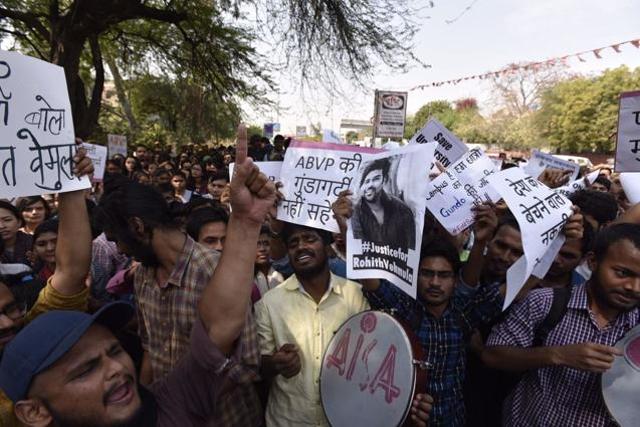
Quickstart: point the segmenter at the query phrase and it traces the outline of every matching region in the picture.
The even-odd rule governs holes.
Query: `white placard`
[[[503,164],[504,163],[503,159],[497,158],[491,158],[491,162],[492,161],[494,166],[494,170],[497,172],[499,172],[502,170]]]
[[[107,137],[108,143],[108,154],[110,158],[117,154],[121,155],[125,157],[127,156],[127,140],[126,136],[122,135],[109,134]]]
[[[316,228],[324,229],[337,233],[339,229],[331,210],[331,206],[341,192],[350,188],[352,181],[364,159],[366,153],[376,153],[380,151],[375,149],[343,144],[334,144],[293,141],[286,152],[280,176],[283,185],[281,189],[284,199],[279,205],[277,211],[277,219]]]
[[[435,152],[435,160],[439,161],[442,165],[446,168],[458,160],[468,151],[468,147],[442,124],[434,118],[430,118],[425,126],[417,133],[410,140],[409,144],[421,144],[435,141],[439,144]]]
[[[533,150],[531,157],[526,165],[523,169],[529,175],[535,178],[538,178],[546,168],[553,168],[565,171],[571,171],[571,175],[568,181],[575,181],[577,178],[580,171],[580,167],[577,163],[564,160],[547,153],[543,153],[537,150]]]
[[[560,235],[565,223],[571,215],[571,202],[560,193],[555,192],[527,174],[521,168],[511,168],[489,176],[490,184],[502,197],[518,222],[524,250],[524,255],[513,265],[507,270],[507,289],[503,309],[507,308],[511,303],[534,270],[537,264],[542,261],[547,251],[552,247],[558,247],[553,243]]]
[[[640,90],[633,92],[625,92],[620,95],[618,125],[615,164],[615,172],[640,172]]]
[[[621,173],[620,176],[620,182],[623,189],[627,198],[631,204],[635,204],[640,203],[640,173]]]
[[[14,52],[0,51],[0,198],[8,198],[72,191],[91,187],[88,178],[79,179],[73,175],[73,157],[77,149],[73,121],[64,72],[63,68],[44,61]]]
[[[494,165],[491,159],[484,155],[481,149],[472,149],[461,158],[431,182],[426,199],[426,207],[450,234],[456,235],[463,231],[475,222],[475,215],[471,208],[484,202],[496,202],[501,198],[490,185],[487,176],[494,174]]]
[[[276,182],[280,180],[280,175],[283,163],[282,161],[265,161],[263,162],[254,162],[254,163],[262,173],[263,173],[272,181]],[[233,177],[235,163],[233,162],[229,164],[229,173],[230,177]]]
[[[83,143],[82,146],[86,149],[87,155],[92,161],[94,167],[94,171],[93,182],[101,182],[104,177],[105,169],[107,158],[107,147],[102,146],[88,143]]]
[[[407,92],[379,91],[376,90],[375,95],[374,122],[374,137],[383,138],[403,138],[406,118],[407,99],[408,95]]]
[[[359,168],[353,183],[354,201],[353,214],[349,221],[347,233],[347,277],[352,278],[382,278],[388,280],[412,297],[416,298],[417,274],[424,217],[428,175],[428,169],[424,166],[432,163],[436,143],[416,145],[368,156]]]
[[[575,181],[569,183],[562,187],[555,189],[555,191],[560,193],[567,197],[576,192],[585,189],[595,181],[599,175],[599,170],[596,170],[581,178]]]

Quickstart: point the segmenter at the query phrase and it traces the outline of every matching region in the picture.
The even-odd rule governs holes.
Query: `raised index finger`
[[[247,130],[245,124],[241,123],[238,125],[237,136],[236,149],[236,153],[235,160],[236,164],[243,164],[247,157],[248,146],[247,137]]]

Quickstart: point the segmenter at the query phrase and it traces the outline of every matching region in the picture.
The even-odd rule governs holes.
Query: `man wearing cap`
[[[123,303],[109,304],[92,316],[79,312],[54,311],[43,315],[24,328],[6,348],[0,366],[0,386],[15,404],[15,412],[20,421],[27,426],[71,425],[84,426],[203,426],[211,415],[225,379],[231,385],[243,347],[233,345],[241,335],[249,309],[255,250],[261,225],[275,201],[275,187],[246,156],[246,130],[242,125],[236,154],[236,175],[232,183],[233,213],[230,219],[225,251],[210,282],[203,292],[198,308],[199,317],[193,326],[189,351],[166,378],[153,384],[149,391],[138,385],[134,365],[113,334],[127,323],[133,315],[133,307]]]
[[[59,194],[59,213],[60,217],[58,237],[56,248],[56,271],[40,292],[34,305],[27,312],[27,302],[21,293],[23,285],[17,285],[10,289],[4,279],[0,276],[0,353],[9,342],[11,342],[22,327],[43,313],[53,310],[86,310],[89,293],[85,283],[91,259],[91,231],[86,207],[84,190]],[[12,401],[0,390],[0,426],[9,427],[20,425],[14,414]],[[94,171],[91,161],[81,148],[74,159],[77,176],[89,175]]]

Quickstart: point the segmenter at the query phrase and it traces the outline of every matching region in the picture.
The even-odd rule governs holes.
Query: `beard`
[[[159,261],[151,245],[147,243],[137,239],[132,236],[122,236],[122,239],[128,250],[128,254],[141,263],[144,267],[155,268],[159,265]]]

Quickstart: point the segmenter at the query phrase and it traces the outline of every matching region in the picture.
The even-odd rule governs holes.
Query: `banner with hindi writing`
[[[550,189],[534,178],[528,175],[521,168],[511,168],[492,175],[488,178],[491,185],[504,200],[519,224],[524,254],[507,270],[507,289],[503,309],[509,306],[538,264],[543,263],[547,270],[556,255],[562,245],[564,237],[562,233],[564,225],[572,213],[571,207],[572,203],[563,195]],[[538,268],[535,276],[540,277],[546,275],[546,270]]]
[[[457,235],[466,229],[475,222],[475,215],[471,208],[485,202],[496,202],[501,198],[489,184],[488,177],[495,172],[494,163],[489,157],[485,156],[481,149],[472,149],[431,182],[426,199],[426,207],[450,234]]]
[[[361,278],[380,278],[388,280],[413,298],[416,298],[417,275],[424,220],[426,193],[429,170],[428,166],[433,160],[436,143],[414,145],[367,156],[358,169],[352,185],[353,196],[353,213],[348,223],[347,236],[347,277],[356,279]]]
[[[622,93],[620,96],[615,163],[615,172],[640,172],[640,91]]]
[[[73,157],[77,149],[74,129],[64,70],[59,66],[15,52],[0,51],[0,198],[8,198],[78,190],[90,187],[89,178],[78,179],[73,173]]]
[[[439,161],[446,169],[453,163],[460,159],[468,150],[468,146],[458,138],[435,118],[430,118],[424,127],[412,137],[409,144],[421,144],[435,141],[439,144],[435,152],[435,160]]]
[[[337,233],[339,229],[331,210],[331,206],[341,192],[349,189],[355,176],[367,153],[376,153],[380,150],[352,145],[293,141],[286,152],[280,176],[283,185],[281,189],[284,199],[278,206],[277,219],[307,226],[326,230]]]

